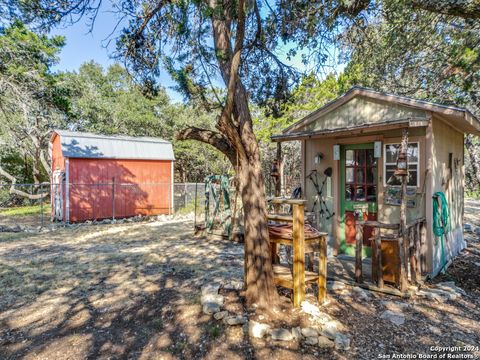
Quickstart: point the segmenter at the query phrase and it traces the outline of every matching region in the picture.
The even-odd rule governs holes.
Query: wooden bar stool
[[[327,259],[327,233],[317,232],[305,235],[304,216],[304,207],[307,200],[291,199],[281,199],[275,198],[271,200],[273,204],[288,204],[293,206],[293,215],[275,214],[268,215],[268,220],[287,223],[293,225],[289,226],[277,227],[273,226],[269,227],[270,241],[275,284],[293,290],[293,302],[295,307],[299,307],[301,303],[305,298],[305,287],[307,282],[312,283],[317,282],[319,291],[318,294],[318,300],[321,304],[326,300]],[[293,247],[293,271],[291,272],[289,267],[278,264],[277,257],[277,247],[278,243]],[[319,260],[318,273],[305,270],[305,253],[319,251]]]

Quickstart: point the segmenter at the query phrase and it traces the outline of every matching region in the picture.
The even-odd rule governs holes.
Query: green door
[[[340,252],[350,255],[355,255],[355,249],[356,219],[377,220],[377,160],[374,156],[374,143],[346,145],[341,147],[340,170]],[[371,252],[370,241],[372,234],[372,228],[364,228],[363,251],[363,256],[370,256]]]

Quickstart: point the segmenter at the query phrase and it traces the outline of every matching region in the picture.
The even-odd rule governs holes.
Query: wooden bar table
[[[301,303],[305,298],[305,289],[306,283],[317,282],[319,291],[318,296],[318,300],[321,304],[326,300],[327,259],[327,233],[322,232],[318,232],[313,236],[305,236],[304,219],[304,211],[306,200],[275,198],[270,201],[274,204],[287,204],[293,206],[293,215],[285,214],[274,214],[268,215],[268,220],[272,221],[281,222],[292,223],[292,235],[270,235],[270,242],[275,282],[275,284],[293,290],[293,302],[295,307],[299,307]],[[291,272],[289,267],[278,264],[277,259],[277,244],[290,245],[293,249],[293,271]],[[318,273],[305,270],[305,253],[314,252],[319,251],[319,269]]]

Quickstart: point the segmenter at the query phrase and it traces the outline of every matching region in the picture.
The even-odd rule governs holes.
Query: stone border
[[[248,314],[230,314],[227,310],[222,310],[224,305],[224,296],[218,293],[222,287],[228,290],[241,290],[244,286],[243,282],[237,281],[232,281],[225,284],[218,282],[213,282],[202,286],[201,291],[201,301],[203,313],[208,315],[212,315],[215,320],[221,321],[226,325],[233,326],[242,325],[250,337],[257,338],[266,338],[272,341],[295,341],[302,342],[306,345],[315,346],[322,348],[334,348],[338,350],[350,350],[351,337],[344,332],[345,328],[339,321],[334,319],[329,315],[320,311],[319,307],[306,301],[302,302],[302,310],[313,317],[312,321],[317,326],[302,328],[298,327],[292,328],[273,328],[268,324],[263,323],[248,319]]]

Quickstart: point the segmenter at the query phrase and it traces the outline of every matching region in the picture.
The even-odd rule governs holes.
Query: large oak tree
[[[115,3],[123,30],[117,40],[117,56],[123,59],[130,72],[144,83],[154,82],[160,70],[166,68],[187,98],[202,104],[207,109],[218,112],[215,130],[190,127],[178,133],[178,139],[194,139],[211,145],[225,154],[235,168],[244,211],[246,288],[247,302],[266,308],[277,300],[269,251],[264,184],[258,143],[254,133],[249,105],[250,101],[264,104],[269,103],[273,109],[282,101],[298,77],[298,72],[286,64],[277,56],[280,50],[293,57],[300,50],[305,61],[323,64],[330,41],[330,30],[342,25],[342,17],[356,16],[368,2],[362,1],[276,2],[244,0],[139,1],[133,2],[124,0]],[[102,2],[91,0],[61,1],[56,2],[36,0],[32,1],[9,1],[8,15],[22,16],[22,20],[48,28],[64,21],[73,22],[86,15],[93,24]],[[304,22],[296,15],[304,10],[316,14],[313,21]],[[313,51],[309,51],[312,40],[316,41]]]
[[[222,0],[133,1],[121,0],[114,3],[121,20],[122,33],[118,40],[118,56],[123,58],[130,71],[145,83],[153,82],[161,68],[167,69],[187,98],[203,104],[206,108],[219,113],[214,131],[191,126],[178,134],[178,139],[193,139],[212,145],[225,154],[236,169],[245,215],[245,257],[248,303],[268,307],[277,299],[269,253],[264,183],[261,167],[259,146],[253,130],[249,101],[270,105],[274,113],[279,103],[286,99],[288,91],[297,78],[297,71],[283,63],[277,55],[281,50],[288,56],[300,55],[305,63],[323,65],[337,36],[347,26],[367,18],[364,14],[377,7],[382,6],[381,2],[364,0],[288,1]],[[10,1],[7,8],[0,8],[0,12],[10,15],[23,14],[24,20],[49,26],[62,21],[75,21],[85,15],[94,22],[102,1],[90,0],[61,1],[37,0]],[[470,1],[456,1],[458,6],[438,6],[435,1],[419,1],[405,2],[405,6],[431,8],[435,11],[477,16],[476,7],[468,6]],[[222,91],[216,90],[222,84]]]

